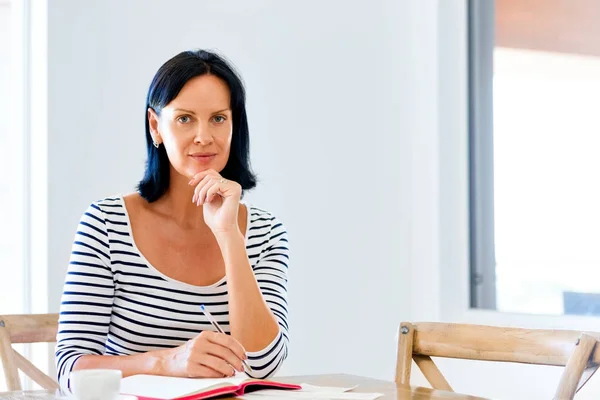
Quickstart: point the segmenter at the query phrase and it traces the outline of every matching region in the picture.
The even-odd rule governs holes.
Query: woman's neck
[[[171,172],[169,188],[165,194],[160,199],[155,202],[155,209],[159,212],[173,219],[175,223],[184,229],[209,229],[204,220],[202,205],[198,206],[192,202],[195,186],[190,186],[188,178],[173,171]]]

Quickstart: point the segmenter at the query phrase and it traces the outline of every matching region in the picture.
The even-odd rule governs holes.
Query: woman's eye
[[[213,118],[215,122],[220,124],[221,123],[225,122],[226,118],[223,116],[216,116]]]
[[[190,117],[188,116],[181,116],[177,118],[178,122],[185,124],[189,122],[190,122]]]

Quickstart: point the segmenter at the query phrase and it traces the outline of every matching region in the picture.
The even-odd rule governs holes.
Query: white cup
[[[117,400],[120,392],[120,385],[122,374],[121,370],[105,369],[90,369],[88,370],[80,370],[71,372],[70,377],[70,387],[71,391],[77,400]]]

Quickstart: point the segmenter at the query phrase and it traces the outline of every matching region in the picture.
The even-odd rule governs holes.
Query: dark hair
[[[151,108],[159,115],[163,108],[173,100],[188,81],[195,77],[207,74],[213,75],[221,79],[228,85],[230,92],[233,131],[229,159],[221,174],[224,178],[238,182],[244,191],[254,188],[256,184],[256,177],[250,168],[249,153],[249,132],[245,104],[245,90],[241,79],[232,66],[222,57],[214,53],[203,50],[181,52],[163,64],[156,73],[150,85],[147,96],[145,112],[145,127],[147,150],[146,170],[143,178],[138,185],[138,190],[141,196],[149,202],[157,201],[168,189],[170,182],[170,163],[164,146],[154,147],[150,131],[147,109]]]

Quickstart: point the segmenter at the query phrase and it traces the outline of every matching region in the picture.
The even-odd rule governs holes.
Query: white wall
[[[464,38],[465,0],[276,1],[270,0],[216,2],[191,0],[81,2],[76,0],[48,0],[48,181],[49,236],[48,253],[48,310],[57,311],[71,243],[79,216],[91,201],[114,193],[131,191],[143,172],[144,146],[142,114],[146,89],[153,74],[162,62],[180,50],[199,47],[219,49],[237,64],[247,83],[253,164],[262,182],[248,199],[278,214],[288,228],[293,253],[290,269],[291,355],[281,374],[345,372],[387,379],[393,379],[397,323],[401,320],[444,319],[449,298],[464,286],[450,284],[453,268],[444,258],[449,255],[464,263],[464,236],[443,235],[466,211],[458,204],[443,202],[465,187],[462,179],[455,188],[444,181],[449,172],[460,173],[463,166],[453,155],[464,153],[465,109],[459,104],[464,98],[465,69]],[[539,373],[536,369],[444,361],[442,368],[458,391],[500,398],[549,398],[557,371]],[[422,377],[415,373],[415,383],[423,383]]]

